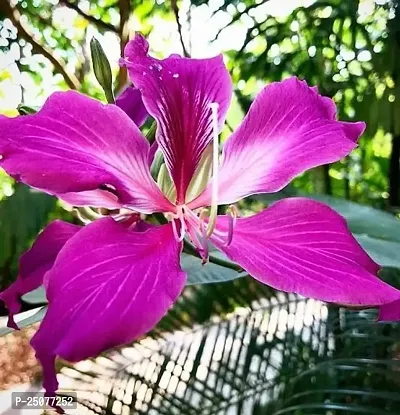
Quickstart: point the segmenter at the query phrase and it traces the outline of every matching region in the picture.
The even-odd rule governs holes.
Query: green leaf
[[[279,200],[289,197],[305,197],[325,203],[331,207],[345,218],[351,230],[355,234],[365,234],[372,237],[391,241],[400,242],[400,221],[390,213],[343,199],[337,198],[331,196],[301,193],[294,193],[292,189],[284,189],[283,191],[271,194],[259,195],[254,198],[269,205]]]
[[[23,328],[39,322],[44,318],[47,308],[48,307],[42,307],[38,308],[15,315],[15,320],[19,328]],[[2,320],[3,320],[0,324],[0,336],[2,336],[14,332],[15,330],[10,328],[6,326],[7,318],[3,317]]]
[[[380,239],[385,239],[391,241],[400,242],[400,221],[390,214],[386,212],[367,206],[345,200],[323,195],[309,195],[310,198],[326,203],[343,216],[345,217],[352,232],[356,234],[363,234]]]
[[[247,275],[247,272],[238,272],[232,269],[228,268],[209,262],[203,265],[201,259],[197,257],[183,253],[181,256],[181,264],[183,269],[188,275],[188,285],[197,284],[203,284],[221,282],[233,280]],[[229,263],[233,264],[225,255],[217,251],[213,251],[212,255],[217,258],[228,262]]]
[[[367,235],[361,235],[353,234],[361,245],[374,260],[375,261],[382,266],[400,268],[400,243],[396,242],[383,240],[374,238]]]
[[[285,198],[289,196],[304,196],[325,203],[331,207],[345,218],[353,234],[360,244],[375,261],[382,266],[400,268],[400,221],[394,216],[388,213],[368,206],[362,205],[342,199],[324,195],[296,194],[298,195],[288,194],[284,191],[273,194],[257,196],[256,199],[261,200],[269,204]]]
[[[103,89],[108,103],[113,103],[115,102],[112,85],[113,83],[111,67],[107,57],[100,43],[96,38],[92,38],[90,44],[91,53],[93,68],[96,78],[100,85]]]

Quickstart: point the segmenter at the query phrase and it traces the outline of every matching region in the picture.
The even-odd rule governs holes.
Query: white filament
[[[172,226],[175,239],[178,242],[182,242],[185,236],[186,228],[183,216],[180,216],[179,218],[181,226],[180,230],[180,234],[178,234],[178,230],[177,229],[175,220],[172,220]]]
[[[185,236],[186,230],[186,225],[184,215],[184,210],[182,206],[177,206],[177,213],[172,215],[171,219],[172,221],[172,226],[175,239],[179,242],[182,242]],[[178,219],[180,222],[180,234],[178,234],[178,231],[176,225],[175,219]]]
[[[218,207],[218,173],[219,155],[218,118],[218,114],[219,104],[215,102],[211,102],[209,106],[211,110],[212,121],[213,139],[213,149],[212,170],[213,174],[212,179],[212,192],[211,203],[210,216],[207,231],[207,237],[211,236],[216,224],[217,213]]]

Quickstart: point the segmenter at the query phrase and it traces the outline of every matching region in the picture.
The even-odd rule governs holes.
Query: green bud
[[[22,104],[18,106],[17,109],[20,115],[29,115],[34,114],[39,110],[35,108],[33,108]]]
[[[104,91],[106,98],[108,103],[113,103],[115,102],[112,85],[113,83],[111,67],[107,57],[101,45],[97,39],[92,38],[90,42],[91,56],[92,57],[93,69],[97,80]]]

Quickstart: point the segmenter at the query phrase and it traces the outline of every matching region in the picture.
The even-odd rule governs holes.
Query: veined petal
[[[284,81],[272,83],[263,89],[256,98],[242,124],[225,143],[219,175],[219,204],[233,203],[252,194],[278,191],[288,184],[293,178],[306,170],[316,166],[337,161],[350,153],[356,146],[356,141],[365,129],[365,124],[361,122],[353,123],[335,121],[335,104],[330,98],[320,96],[314,88],[308,87],[306,83],[295,78],[291,78]],[[188,205],[193,208],[209,205],[211,200],[211,185],[209,185],[203,194]]]
[[[179,261],[182,244],[176,241],[170,224],[136,232],[128,229],[110,218],[104,218],[89,224],[66,244],[58,256],[53,268],[48,274],[47,297],[49,301],[48,311],[37,333],[32,340],[32,345],[44,368],[44,387],[49,394],[54,393],[57,387],[54,365],[55,356],[71,361],[76,361],[95,356],[107,349],[130,342],[147,332],[164,316],[181,292],[185,284],[186,275],[181,269]]]
[[[380,310],[378,318],[379,321],[400,321],[400,296],[399,294],[399,298],[395,301],[385,304],[380,307]]]
[[[222,55],[209,59],[191,59],[173,55],[166,59],[160,60],[153,58],[148,55],[149,44],[141,35],[136,35],[134,39],[127,45],[123,62],[127,66],[130,77],[136,87],[141,90],[144,103],[149,113],[157,120],[158,126],[156,137],[160,147],[164,154],[166,163],[176,186],[178,203],[184,203],[187,188],[205,149],[212,138],[212,128],[210,103],[217,103],[219,123],[221,128],[231,100],[232,90],[230,76],[224,65]]]
[[[140,90],[132,86],[128,86],[116,99],[116,105],[124,111],[132,120],[138,127],[142,126],[148,117],[148,113],[143,103],[143,102]]]
[[[118,209],[124,207],[118,200],[118,196],[110,192],[105,190],[98,189],[96,190],[92,190],[80,192],[71,192],[57,195],[62,200],[74,206],[89,206],[99,208],[114,209]]]
[[[14,118],[0,117],[0,165],[12,176],[31,186],[55,195],[100,189],[109,191],[117,196],[120,203],[127,207],[146,213],[157,211],[171,211],[171,203],[163,196],[151,176],[148,165],[149,145],[137,127],[121,109],[114,105],[106,105],[74,91],[54,93],[46,102],[44,106],[37,114]]]
[[[56,220],[47,226],[39,235],[30,249],[21,256],[19,264],[19,275],[16,281],[0,294],[0,298],[5,304],[9,312],[8,327],[18,329],[13,317],[21,310],[20,298],[25,294],[37,288],[43,284],[43,278],[47,271],[51,269],[59,252],[66,242],[79,231],[82,227],[58,220]]]
[[[278,202],[262,212],[251,217],[238,219],[234,228],[232,242],[227,246],[214,235],[212,239],[213,243],[231,259],[236,262],[251,275],[258,280],[280,290],[295,293],[325,301],[349,305],[377,306],[399,299],[400,292],[376,277],[379,267],[363,250],[348,230],[345,220],[330,208],[322,203],[302,198],[290,198]],[[217,223],[217,231],[228,232],[228,217],[219,217]]]

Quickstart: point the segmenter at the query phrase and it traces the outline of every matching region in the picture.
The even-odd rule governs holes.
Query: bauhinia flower
[[[249,195],[279,191],[296,176],[310,168],[339,160],[352,152],[365,127],[363,122],[337,122],[334,102],[296,78],[270,84],[259,93],[242,123],[226,142],[219,158],[218,137],[231,101],[232,85],[221,56],[209,59],[191,59],[173,55],[161,61],[148,55],[148,42],[138,34],[127,46],[122,64],[127,67],[132,83],[141,92],[145,109],[157,121],[156,148],[163,160],[157,185],[150,172],[154,151],[135,123],[140,124],[147,113],[135,100],[140,98],[137,90],[126,90],[123,105],[104,104],[76,92],[55,92],[37,114],[14,118],[0,117],[0,143],[1,165],[9,174],[32,187],[54,195],[74,205],[121,209],[119,214],[100,218],[83,227],[56,221],[44,229],[30,250],[21,258],[19,279],[1,295],[12,315],[19,310],[18,297],[44,283],[49,304],[44,320],[31,342],[44,369],[44,388],[54,394],[58,386],[53,365],[57,356],[72,362],[95,356],[109,348],[131,342],[154,327],[181,293],[186,283],[186,276],[179,263],[184,238],[188,238],[207,262],[209,242],[256,279],[277,289],[297,293],[325,301],[358,306],[383,306],[400,300],[400,292],[377,278],[379,267],[363,250],[350,233],[344,219],[322,203],[304,198],[291,198],[280,201],[258,214],[240,219],[236,207],[229,208],[227,215],[217,216],[217,206],[233,204]],[[158,226],[144,223],[139,214],[162,213],[169,223]],[[385,314],[398,318],[392,307]],[[134,111],[129,118],[124,111]]]

